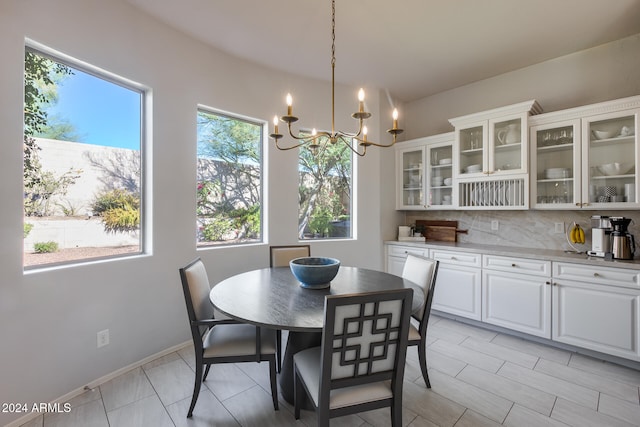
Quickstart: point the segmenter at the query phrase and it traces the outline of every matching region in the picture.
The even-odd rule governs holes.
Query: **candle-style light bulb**
[[[288,93],[286,97],[287,109],[287,115],[291,116],[292,114],[292,97],[290,93]]]
[[[366,142],[367,140],[367,136],[368,130],[366,126],[363,126],[362,132],[363,134],[363,141]]]
[[[316,128],[313,128],[311,134],[314,138],[317,134],[317,132]]]
[[[360,88],[359,93],[358,91],[359,108],[359,112],[364,112],[364,104],[365,94],[363,88]]]
[[[398,129],[398,113],[397,108],[394,108],[392,116],[393,120],[393,130]]]
[[[274,127],[274,133],[276,134],[280,133],[278,131],[278,119],[277,115],[274,115],[273,121]]]

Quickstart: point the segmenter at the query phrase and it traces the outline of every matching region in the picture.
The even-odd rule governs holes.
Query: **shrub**
[[[27,223],[23,223],[23,229],[24,235],[23,233],[23,238],[26,238],[34,226],[33,224]]]
[[[221,241],[225,240],[227,235],[233,231],[233,227],[232,220],[221,216],[217,216],[207,221],[202,230],[203,241]]]
[[[42,242],[34,243],[34,251],[37,253],[48,253],[57,252],[59,248],[57,243],[53,241],[50,241],[46,242]]]
[[[139,196],[126,190],[118,189],[107,191],[96,196],[95,200],[92,205],[92,210],[94,215],[101,215],[105,212],[115,208],[125,209],[127,206],[137,210],[140,206]]]
[[[127,205],[122,208],[118,207],[109,209],[102,214],[102,218],[105,230],[109,232],[128,231],[133,231],[139,228],[140,216],[139,210]]]

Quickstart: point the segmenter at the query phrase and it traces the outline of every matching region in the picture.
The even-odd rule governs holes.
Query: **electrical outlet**
[[[499,221],[497,220],[492,220],[491,223],[491,230],[495,231],[499,230]]]
[[[105,346],[109,344],[110,340],[109,335],[109,329],[106,329],[101,331],[97,332],[97,348],[100,348]]]
[[[564,224],[563,222],[558,222],[554,223],[554,233],[559,234],[563,234],[565,229]]]

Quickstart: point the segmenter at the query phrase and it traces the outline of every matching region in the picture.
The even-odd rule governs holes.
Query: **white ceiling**
[[[640,0],[336,0],[336,82],[385,89],[397,101],[411,101],[446,90],[629,36],[640,33]],[[326,80],[331,79],[331,0],[127,0],[141,9],[174,27],[224,51],[271,67]]]

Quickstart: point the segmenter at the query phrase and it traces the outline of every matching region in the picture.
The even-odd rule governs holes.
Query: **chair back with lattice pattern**
[[[320,391],[328,395],[330,389],[358,385],[387,380],[394,382],[398,375],[401,384],[405,361],[408,330],[413,292],[410,288],[349,295],[331,295],[326,297],[325,308],[325,325],[322,342],[322,365]]]

